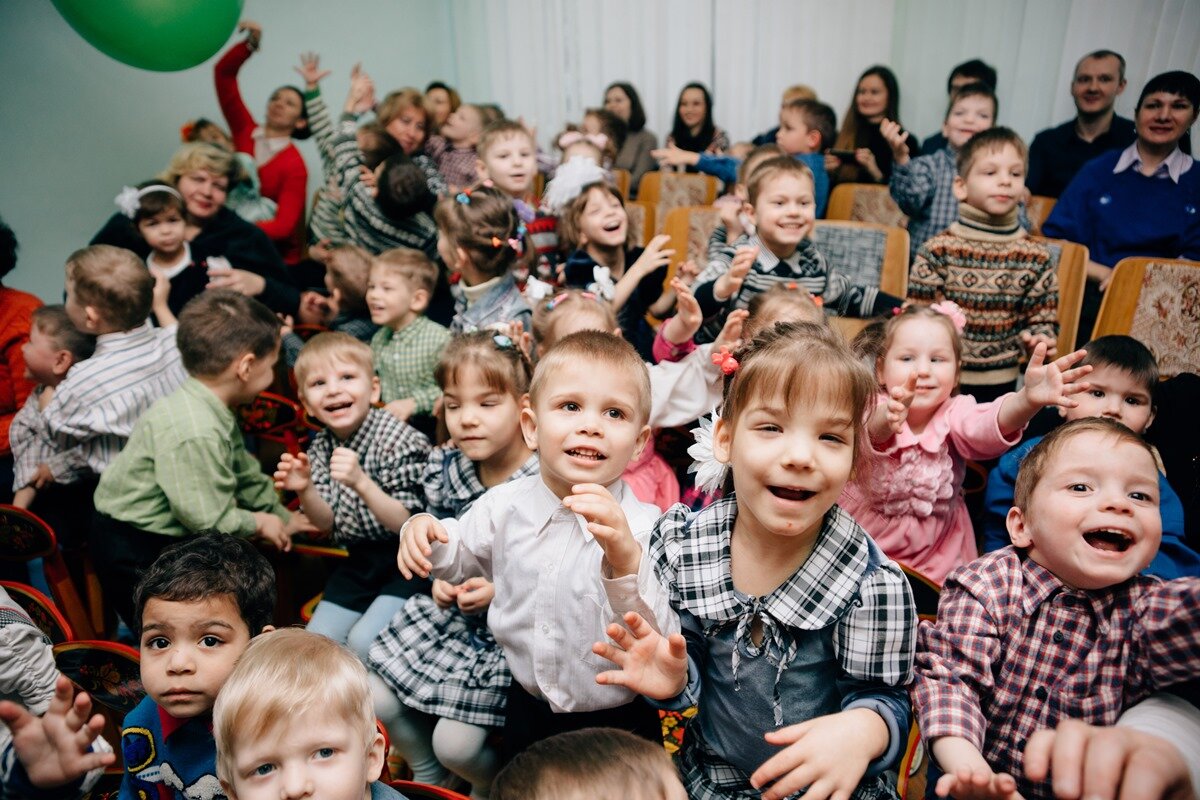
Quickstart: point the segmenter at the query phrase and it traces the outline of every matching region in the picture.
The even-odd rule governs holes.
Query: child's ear
[[[415,290],[412,294],[410,304],[410,310],[419,314],[423,312],[428,306],[430,299],[430,293],[424,288]]]
[[[747,200],[743,203],[742,211],[757,227],[757,221],[754,206]]]
[[[816,153],[821,152],[823,141],[820,131],[810,129],[806,135],[805,142],[808,148],[809,152]]]
[[[713,432],[713,452],[717,461],[723,464],[731,464],[731,443],[733,431],[732,426],[727,423],[725,418],[721,417],[716,420]]]
[[[469,258],[465,249],[457,245],[454,249],[454,253],[455,263],[452,268],[458,271],[462,271],[464,266],[469,265]]]
[[[522,433],[526,446],[532,451],[537,451],[537,424],[536,415],[527,400],[526,395],[520,417],[520,421]]]
[[[275,626],[268,624],[263,627],[259,635],[267,634],[275,631],[276,630]]]
[[[224,793],[228,800],[237,800],[237,796],[233,785],[228,781],[221,779],[219,782]]]
[[[376,729],[375,736],[368,750],[367,757],[366,779],[368,787],[380,778],[385,761],[385,744],[383,734]]]
[[[54,375],[61,377],[67,374],[74,361],[73,354],[67,350],[58,350],[54,356],[54,361],[51,368]]]
[[[489,174],[485,163],[482,159],[476,158],[476,171],[478,179],[481,182],[489,179]]]
[[[962,202],[967,199],[967,191],[965,181],[962,176],[956,175],[953,181],[952,189],[954,196],[958,201]]]
[[[103,318],[96,307],[90,306],[84,306],[84,312],[85,324],[89,333],[94,333],[99,330],[103,322]]]
[[[640,457],[644,448],[649,440],[651,429],[649,425],[644,425],[638,435],[634,453],[631,460],[635,460]]]
[[[239,381],[245,382],[248,381],[257,359],[253,353],[247,352],[242,355],[234,364],[234,372]]]
[[[1146,431],[1150,428],[1154,421],[1156,416],[1156,407],[1152,406],[1150,414],[1148,419],[1143,429],[1139,433],[1139,435],[1144,435]]]
[[[1009,511],[1006,518],[1006,526],[1014,546],[1025,548],[1030,547],[1033,543],[1028,523],[1021,509],[1014,506]]]
[[[381,383],[379,377],[373,374],[372,379],[371,400],[372,404],[377,403],[381,400]]]

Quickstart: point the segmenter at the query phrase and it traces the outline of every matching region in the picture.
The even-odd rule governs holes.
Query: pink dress
[[[990,403],[980,404],[970,395],[958,395],[947,400],[935,413],[919,436],[907,426],[875,452],[882,458],[871,467],[869,485],[853,480],[845,486],[838,503],[866,530],[888,556],[942,585],[951,570],[978,557],[973,528],[961,493],[966,459],[981,460],[998,457],[1020,441],[1020,430],[1006,440],[999,429],[997,417],[1005,396]]]
[[[655,450],[653,436],[646,444],[638,458],[630,461],[622,475],[622,479],[629,485],[638,500],[658,506],[664,512],[672,506],[680,501],[680,486],[674,473],[663,457]]]

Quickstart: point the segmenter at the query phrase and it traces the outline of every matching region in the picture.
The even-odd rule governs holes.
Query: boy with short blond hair
[[[350,646],[364,661],[375,637],[414,593],[428,591],[428,582],[402,580],[393,565],[398,531],[411,514],[424,510],[425,498],[421,480],[431,446],[425,436],[387,412],[371,406],[379,399],[380,381],[374,374],[371,348],[346,334],[333,332],[319,334],[306,344],[294,366],[299,396],[308,414],[325,427],[311,442],[307,454],[282,456],[274,477],[277,488],[298,493],[304,513],[318,529],[331,533],[335,542],[347,548],[349,556],[335,565],[308,628]]]
[[[1161,536],[1157,467],[1153,449],[1127,427],[1106,418],[1088,418],[1070,422],[1047,435],[1023,461],[1007,523],[1013,544],[952,571],[942,591],[937,623],[920,626],[912,698],[921,729],[943,773],[936,786],[939,796],[1038,799],[1055,796],[1048,780],[1032,781],[1024,770],[1024,743],[1040,728],[1052,728],[1069,717],[1095,725],[1112,725],[1124,709],[1154,692],[1200,675],[1200,577],[1164,581],[1139,575],[1155,555]]]
[[[257,301],[230,290],[213,289],[192,300],[180,314],[178,340],[183,364],[190,376],[174,393],[158,401],[141,417],[128,444],[102,475],[95,496],[96,512],[90,534],[90,552],[108,600],[127,623],[134,624],[131,586],[167,545],[205,530],[266,540],[280,550],[289,550],[292,533],[309,527],[303,514],[291,514],[282,504],[257,460],[247,452],[234,408],[251,401],[271,385],[280,348],[280,322],[269,309]]]
[[[508,697],[504,744],[507,759],[553,733],[599,725],[618,727],[661,741],[657,712],[627,689],[596,684],[595,676],[606,668],[591,648],[609,622],[621,623],[623,612],[636,610],[666,635],[679,630],[679,621],[661,593],[648,586],[649,601],[638,599],[638,563],[629,564],[625,545],[636,542],[644,561],[650,532],[659,514],[657,507],[639,502],[620,477],[631,460],[639,455],[649,436],[650,383],[646,366],[632,346],[614,334],[586,330],[563,337],[538,363],[521,421],[527,445],[539,453],[540,474],[513,480],[489,490],[459,519],[436,520],[426,514],[414,517],[402,530],[399,563],[404,575],[430,575],[456,583],[477,576],[494,581],[495,593],[487,624],[504,650],[513,678]]]
[[[284,629],[260,637],[250,644],[225,683],[213,711],[213,732],[216,742],[216,768],[222,790],[232,800],[290,797],[294,786],[303,786],[307,797],[367,800],[404,800],[403,796],[380,781],[386,757],[383,734],[376,727],[366,670],[351,652],[322,636],[296,629]]]
[[[1021,138],[1008,128],[990,128],[971,137],[958,152],[951,192],[958,201],[958,219],[949,228],[921,245],[909,272],[908,300],[923,304],[951,300],[961,308],[967,318],[960,334],[963,345],[961,389],[985,403],[1015,388],[1022,353],[1045,341],[1052,356],[1058,333],[1057,311],[1058,291],[1056,263],[1047,245],[1031,240],[1018,221],[1019,204],[1023,196],[1027,151]]]
[[[433,374],[442,350],[449,340],[451,331],[424,316],[437,281],[437,266],[422,252],[398,247],[380,254],[373,261],[368,279],[366,300],[372,323],[380,326],[370,343],[381,386],[381,397],[386,409],[402,422],[416,414],[430,415],[440,392]]]

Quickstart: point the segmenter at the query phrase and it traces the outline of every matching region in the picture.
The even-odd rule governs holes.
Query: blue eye
[[[274,771],[274,765],[270,764],[261,764],[254,769],[254,775],[259,776],[264,776],[269,774]]]
[[[335,750],[329,747],[325,747],[317,751],[318,757],[325,759],[331,758],[335,755]]]

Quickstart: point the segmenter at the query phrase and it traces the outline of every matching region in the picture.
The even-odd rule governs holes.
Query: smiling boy
[[[942,593],[937,623],[920,627],[912,698],[921,730],[944,774],[937,784],[937,795],[980,798],[1052,798],[1049,781],[1033,782],[1023,774],[1024,743],[1036,731],[1072,717],[1094,725],[1111,725],[1126,707],[1162,688],[1200,675],[1200,579],[1186,578],[1165,582],[1137,575],[1153,559],[1161,537],[1157,469],[1152,449],[1127,427],[1108,419],[1090,418],[1070,422],[1044,437],[1022,464],[1007,525],[1014,544],[951,572]]]

